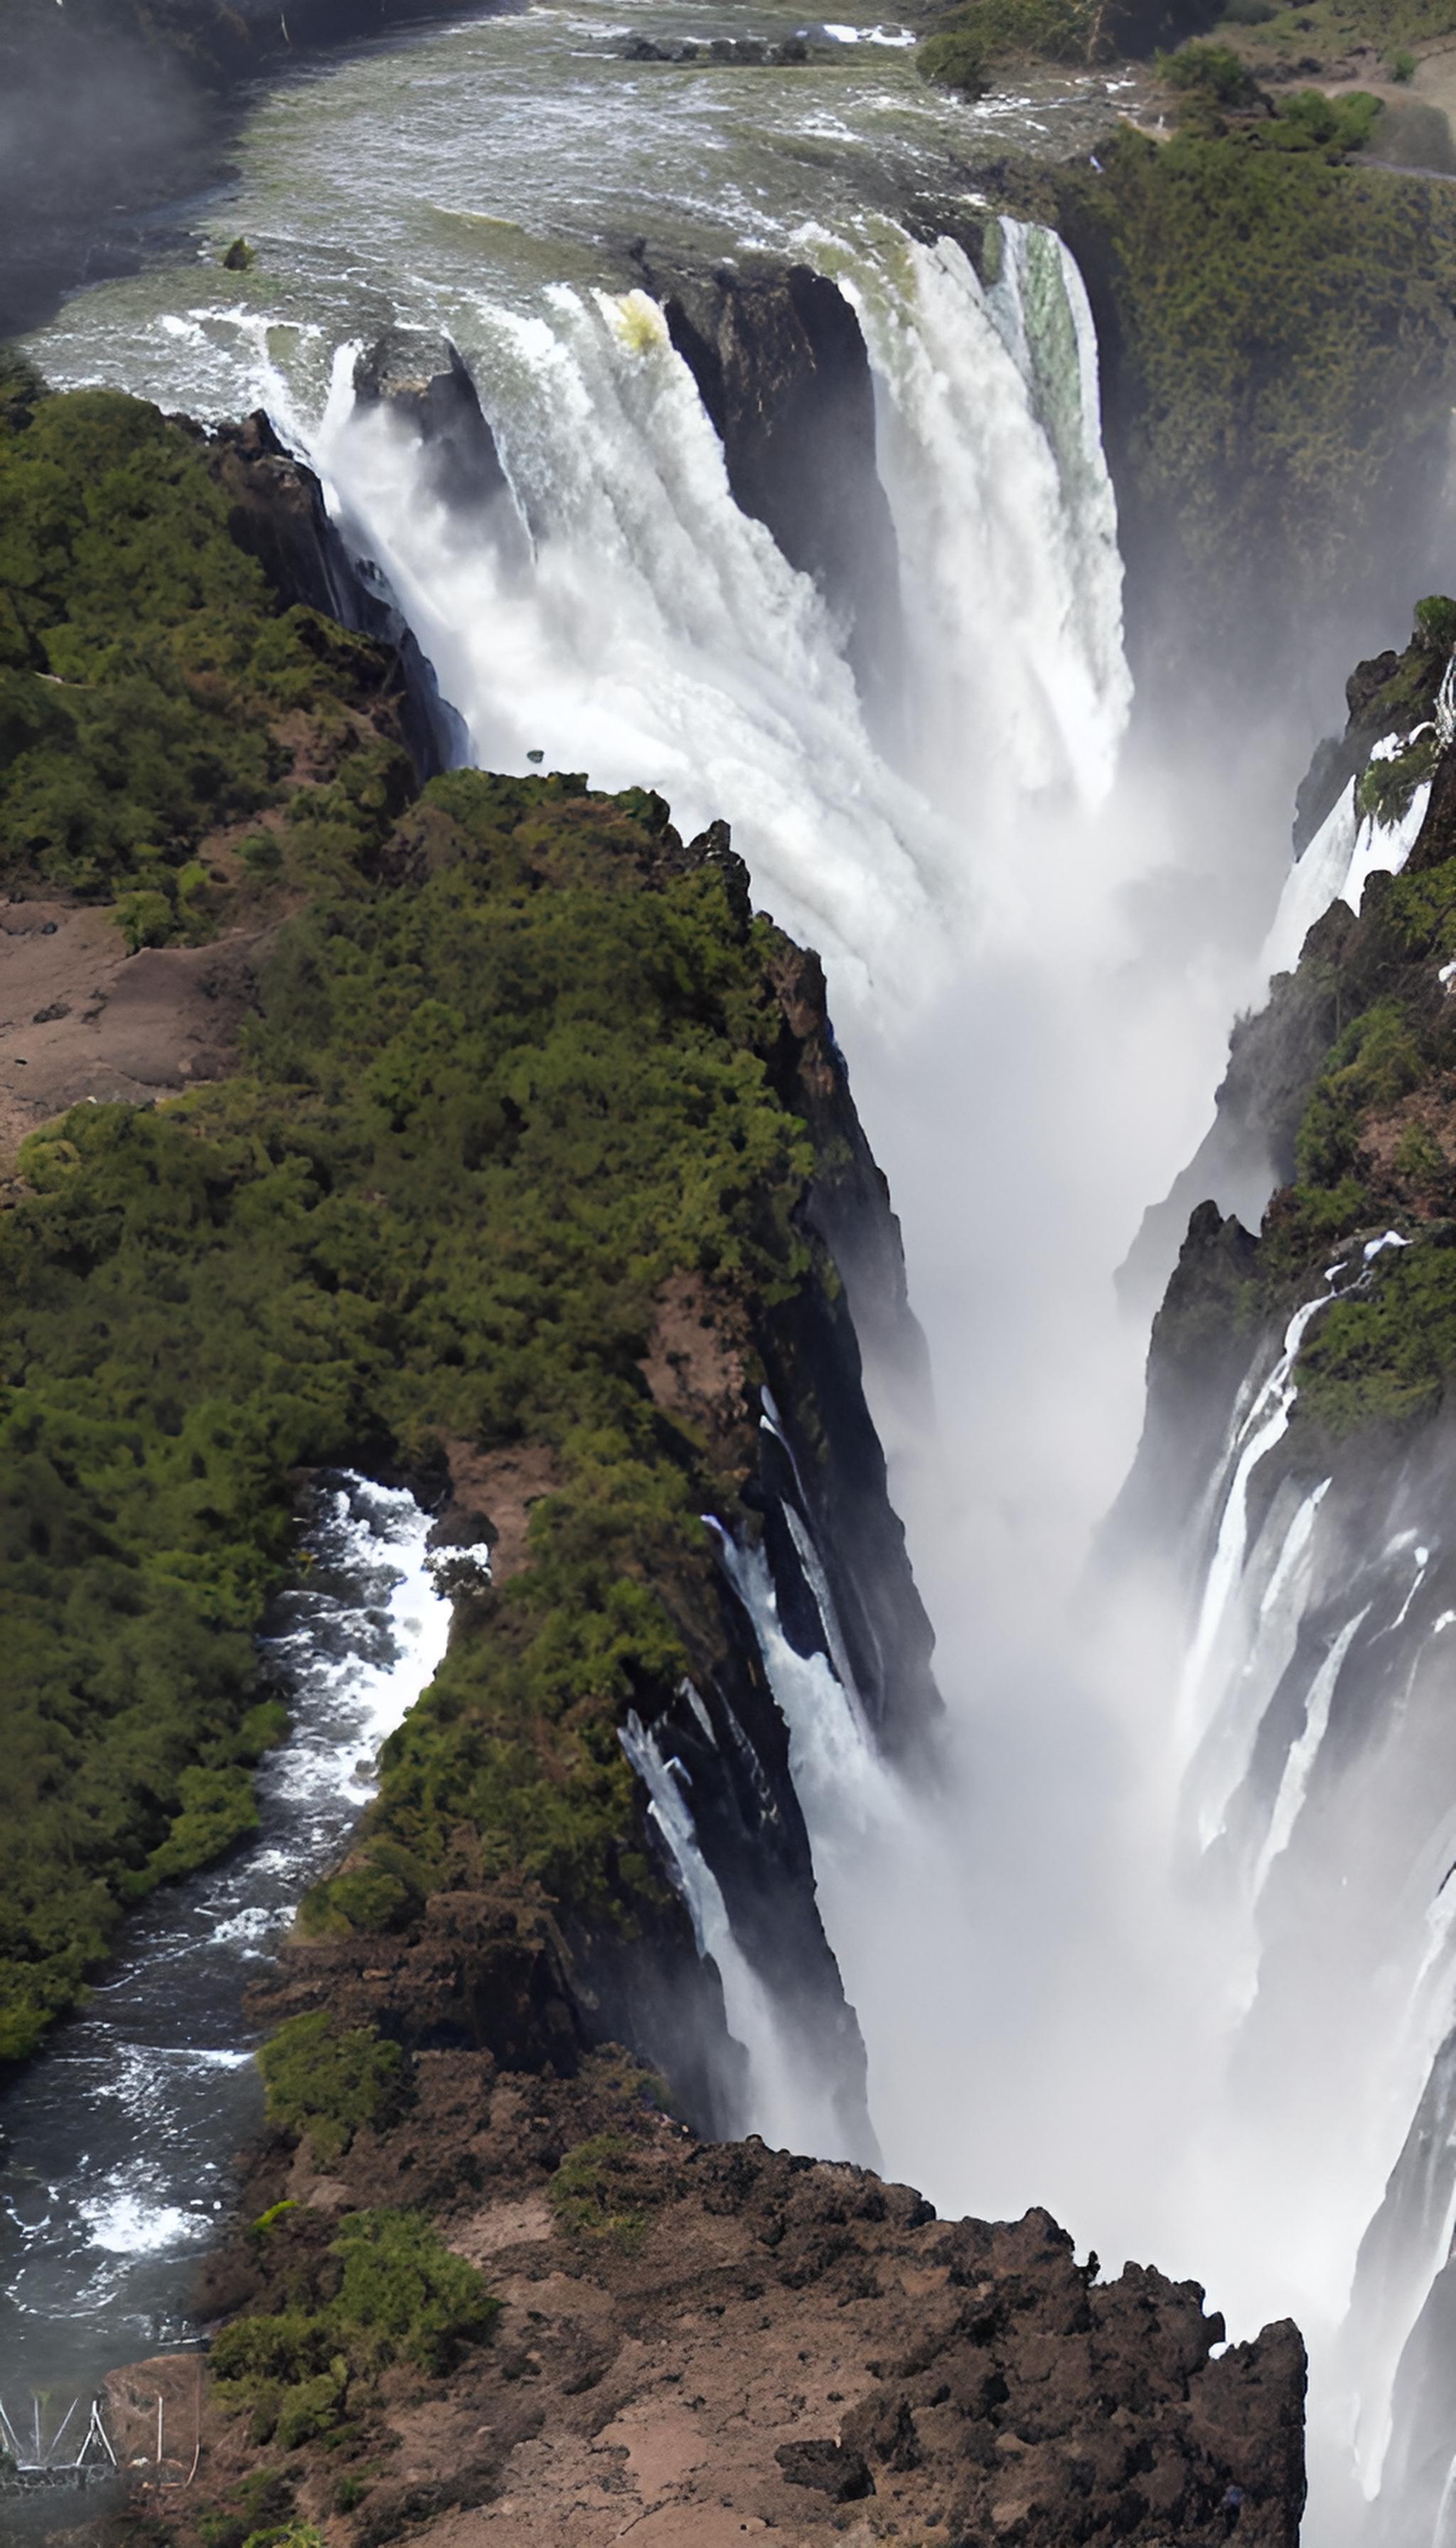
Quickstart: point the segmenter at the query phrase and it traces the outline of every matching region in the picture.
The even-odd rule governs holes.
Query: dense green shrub
[[[1381,1002],[1348,1025],[1336,1041],[1310,1100],[1296,1139],[1299,1184],[1326,1188],[1334,1186],[1356,1165],[1359,1119],[1370,1106],[1390,1106],[1418,1083],[1424,1069],[1418,1041],[1400,1002]]]
[[[629,2140],[623,2135],[607,2132],[590,2138],[565,2155],[547,2187],[548,2201],[558,2225],[572,2237],[606,2241],[625,2253],[634,2253],[644,2239],[648,2224],[642,2171]]]
[[[289,2449],[339,2426],[348,2411],[351,2384],[405,2361],[432,2375],[448,2371],[464,2349],[485,2339],[500,2308],[476,2269],[451,2251],[421,2214],[381,2210],[346,2215],[323,2254],[299,2242],[289,2299],[272,2311],[237,2318],[221,2331],[212,2348],[211,2367],[223,2405],[250,2414],[252,2438]]]
[[[1254,109],[1260,104],[1260,92],[1247,65],[1230,46],[1210,43],[1195,43],[1157,57],[1156,65],[1159,75],[1175,90],[1193,99],[1210,101],[1228,111]]]
[[[1368,1295],[1334,1304],[1317,1324],[1299,1360],[1302,1413],[1338,1438],[1375,1423],[1410,1423],[1433,1411],[1456,1365],[1456,1228],[1447,1225],[1423,1234],[1419,1244],[1384,1255]]]
[[[268,2121],[308,2140],[316,2166],[327,2167],[343,2156],[361,2127],[379,2128],[399,2112],[406,2090],[404,2055],[398,2046],[381,2039],[373,2027],[340,2030],[326,2011],[311,2011],[284,2022],[256,2056],[265,2084]]]
[[[211,868],[220,830],[297,797],[289,770],[296,744],[277,730],[286,711],[308,710],[331,736],[341,768],[334,790],[360,837],[380,835],[409,778],[402,756],[350,727],[344,702],[372,660],[371,648],[303,608],[280,614],[260,568],[228,535],[227,502],[195,438],[147,405],[103,390],[41,398],[25,385],[0,410],[0,882],[36,880],[95,899],[115,899],[130,948],[209,935],[221,904]]]
[[[1314,88],[1280,101],[1277,114],[1255,134],[1261,146],[1295,151],[1318,150],[1333,162],[1366,146],[1382,109],[1380,100],[1368,92],[1352,92],[1333,100]]]

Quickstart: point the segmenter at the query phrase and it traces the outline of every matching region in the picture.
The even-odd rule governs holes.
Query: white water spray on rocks
[[[531,314],[480,297],[465,350],[531,544],[501,539],[500,518],[467,525],[425,492],[418,436],[386,409],[356,410],[345,346],[322,420],[288,419],[326,478],[347,540],[382,568],[485,766],[526,772],[533,751],[604,787],[650,784],[667,796],[685,835],[730,808],[736,841],[774,917],[821,949],[842,999],[922,1006],[999,883],[992,864],[971,854],[961,817],[967,731],[995,740],[981,773],[980,829],[1002,840],[1035,800],[1088,807],[1107,795],[1131,694],[1119,637],[1121,581],[1112,499],[1096,430],[1095,342],[1079,282],[1059,243],[1009,224],[1001,280],[987,292],[957,245],[920,246],[886,223],[872,241],[807,233],[802,244],[844,287],[866,326],[882,419],[882,467],[904,564],[915,735],[898,771],[875,750],[825,600],[731,498],[720,445],[654,301],[551,286]]]

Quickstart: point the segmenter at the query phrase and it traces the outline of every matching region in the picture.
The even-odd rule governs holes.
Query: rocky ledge
[[[258,2154],[247,2197],[259,2220],[212,2263],[208,2298],[235,2328],[282,2328],[336,2286],[342,2224],[405,2201],[430,2217],[450,2254],[476,2268],[498,2309],[483,2339],[461,2341],[447,2370],[406,2361],[338,2383],[338,2407],[289,2419],[288,2393],[254,2374],[214,2383],[197,2482],[165,2507],[174,2548],[239,2548],[251,2531],[375,2547],[404,2535],[434,2548],[525,2548],[566,2539],[595,2548],[629,2535],[660,2548],[725,2548],[751,2534],[783,2542],[915,2540],[925,2548],[1072,2548],[1072,2543],[1295,2548],[1302,2502],[1303,2347],[1288,2323],[1228,2349],[1200,2289],[1134,2264],[1106,2283],[1045,2211],[1012,2225],[942,2221],[911,2188],[748,2142],[702,2142],[658,2105],[654,2084],[619,2052],[598,2050],[569,2082],[458,2048],[417,2057],[399,2118],[325,2156],[282,2131]]]

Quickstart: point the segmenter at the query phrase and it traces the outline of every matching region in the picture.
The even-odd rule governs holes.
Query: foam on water
[[[5,2099],[0,2232],[6,2289],[0,2308],[0,2350],[11,2378],[76,2380],[177,2332],[185,2307],[190,2263],[229,2200],[231,2155],[259,2118],[259,2091],[240,1998],[254,1967],[284,1932],[300,1895],[338,1853],[372,1787],[371,1760],[442,1660],[451,1612],[431,1582],[425,1544],[430,1523],[410,1495],[348,1476],[318,1490],[305,1544],[311,1562],[305,1584],[285,1598],[267,1648],[291,1700],[292,1734],[258,1771],[261,1836],[217,1866],[162,1890],[129,1925],[119,1957],[82,2015],[61,2029]]]

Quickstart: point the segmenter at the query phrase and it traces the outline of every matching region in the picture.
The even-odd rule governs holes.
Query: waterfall
[[[913,733],[898,767],[874,748],[827,602],[731,499],[722,449],[657,304],[646,295],[549,285],[527,312],[478,293],[461,342],[508,477],[515,514],[465,519],[429,492],[417,435],[386,408],[356,409],[351,387],[355,345],[339,347],[325,413],[312,425],[275,371],[260,383],[281,423],[318,466],[347,542],[381,570],[467,727],[472,758],[493,769],[581,768],[597,786],[655,785],[686,834],[728,810],[761,900],[826,956],[841,999],[924,1002],[949,975],[955,936],[974,926],[995,891],[993,849],[1011,857],[1028,796],[1095,804],[1108,790],[1129,704],[1113,501],[1097,428],[1095,341],[1076,268],[1051,234],[1003,224],[1000,279],[988,290],[954,241],[924,247],[887,222],[864,239],[806,232],[801,245],[858,309],[873,365],[880,466],[903,558]],[[966,727],[999,743],[984,771],[974,864],[962,825]]]
[[[966,730],[996,746],[982,776],[981,847],[1033,797],[1062,783],[1084,804],[1098,804],[1110,788],[1132,692],[1121,644],[1121,570],[1113,496],[1101,447],[1095,332],[1076,265],[1055,234],[1005,220],[999,225],[1000,276],[985,289],[961,246],[945,238],[931,245],[896,236],[871,253],[820,236],[818,251],[857,309],[873,367],[879,426],[876,455],[899,540],[907,598],[917,763],[936,801],[954,804],[963,784]]]
[[[1183,1819],[1192,1861],[1215,1907],[1223,1985],[1209,2014],[1215,2058],[1189,2178],[1223,2212],[1233,2308],[1265,2315],[1278,2301],[1300,2317],[1313,2352],[1310,2537],[1323,2548],[1439,2548],[1450,2513],[1449,2399],[1456,2329],[1445,2292],[1456,2215],[1456,1754],[1448,1707],[1454,1566],[1438,1532],[1448,1452],[1441,1441],[1314,1480],[1284,1449],[1297,1407],[1299,1346],[1321,1309],[1343,1292],[1366,1289],[1396,1232],[1385,1233],[1294,1315],[1270,1369],[1255,1361],[1198,1519],[1202,1588],[1184,1682]]]
[[[1308,932],[1337,898],[1358,914],[1366,880],[1375,872],[1399,873],[1409,858],[1423,824],[1431,792],[1428,778],[1414,785],[1408,804],[1393,820],[1383,821],[1378,813],[1362,814],[1358,807],[1359,778],[1352,779],[1291,869],[1256,969],[1263,984],[1296,965]],[[1449,707],[1447,693],[1452,668],[1447,669],[1435,718],[1400,736],[1381,738],[1370,751],[1371,765],[1397,759],[1427,733],[1440,743]]]
[[[1278,1359],[1264,1381],[1250,1392],[1246,1410],[1236,1413],[1208,1504],[1218,1513],[1217,1534],[1205,1577],[1197,1622],[1182,1676],[1177,1715],[1186,1750],[1191,1756],[1206,1732],[1209,1712],[1223,1704],[1220,1690],[1208,1695],[1212,1668],[1228,1624],[1233,1596],[1245,1574],[1248,1489],[1255,1469],[1287,1431],[1296,1397],[1295,1367],[1305,1335],[1316,1317],[1337,1295],[1329,1286],[1339,1267],[1331,1269],[1322,1291],[1296,1311],[1287,1325]],[[1247,1650],[1246,1624],[1236,1621],[1233,1646],[1239,1655]]]
[[[788,2024],[735,1939],[722,1889],[699,1845],[691,1807],[689,1778],[680,1759],[665,1754],[660,1739],[631,1711],[618,1735],[623,1751],[649,1794],[648,1817],[662,1842],[671,1880],[689,1916],[699,1956],[712,1959],[721,1980],[728,2033],[744,2048],[748,2063],[744,2108],[736,2129],[757,2132],[772,2145],[840,2156],[842,2128],[826,2086],[802,2045],[795,2047]],[[686,1693],[706,1731],[712,1731],[701,1702],[688,1684]]]

